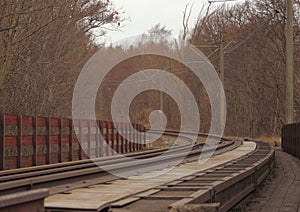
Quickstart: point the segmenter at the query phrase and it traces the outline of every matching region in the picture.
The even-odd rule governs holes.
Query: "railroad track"
[[[130,176],[136,173],[141,173],[158,169],[167,165],[170,166],[175,158],[181,157],[187,153],[185,152],[191,150],[188,158],[199,155],[202,149],[203,143],[198,143],[191,147],[191,144],[178,146],[171,150],[157,161],[154,157],[165,153],[168,149],[157,149],[138,152],[125,154],[128,157],[138,159],[134,162],[130,162],[122,157],[118,156],[112,156],[90,160],[85,160],[48,165],[13,170],[1,171],[0,174],[0,195],[9,194],[17,192],[31,190],[41,188],[48,188],[51,195],[68,191],[73,189],[80,188],[119,179],[119,177],[112,175],[99,168],[100,166],[106,170],[117,170],[124,175]],[[220,150],[229,146],[234,146],[234,142],[230,142],[226,140],[226,142],[222,142],[218,147]],[[171,131],[167,131],[163,133],[166,136],[178,136],[178,133]],[[182,136],[179,138],[191,143],[191,139],[187,136]],[[143,159],[142,165],[139,160]],[[202,137],[208,135],[201,134]],[[157,131],[152,133],[159,133]]]
[[[157,187],[151,189],[138,194],[133,195],[109,205],[109,212],[126,212],[130,211],[134,212],[143,211],[151,212],[152,211],[170,211],[174,212],[185,211],[227,211],[237,204],[259,185],[271,171],[274,164],[274,151],[269,144],[261,142],[257,142],[257,148],[252,152],[235,160],[223,164],[207,170],[198,172],[193,174]]]
[[[204,171],[203,170],[186,177],[155,187],[145,191],[121,198],[120,200],[112,202],[99,210],[119,212],[120,211],[167,211],[171,210],[176,211],[186,207],[216,207],[221,211],[226,211],[236,204],[249,193],[256,188],[261,181],[266,177],[272,168],[274,159],[274,153],[270,146],[264,143],[259,142],[256,149],[250,153],[234,160]],[[99,165],[107,170],[117,170],[124,175],[130,176],[158,170],[164,167],[173,166],[172,161],[178,157],[182,157],[187,150],[191,150],[183,163],[188,163],[198,160],[204,144],[198,143],[191,147],[191,143],[178,146],[167,153],[167,149],[161,149],[149,150],[127,154],[125,155],[139,160],[134,162],[130,162],[119,156],[113,156],[92,160],[86,160],[21,169],[4,171],[0,172],[0,195],[15,193],[19,191],[32,190],[43,188],[48,188],[51,195],[62,193],[67,193],[75,189],[90,187],[94,185],[105,184],[121,179],[118,176],[112,175],[101,169],[96,165]],[[240,147],[241,143],[222,138],[215,153],[217,155],[234,149]],[[188,137],[193,133],[188,132],[183,132],[181,138],[189,143],[192,140]],[[178,136],[178,133],[174,131],[165,131],[164,136]],[[155,156],[162,155],[164,153],[166,154],[158,161]],[[150,133],[162,133],[159,130],[155,130]],[[209,136],[213,139],[219,139],[219,136]],[[196,135],[207,138],[207,135],[201,134]],[[214,151],[214,148],[208,149],[205,151]],[[56,211],[50,208],[45,208],[49,211]],[[1,196],[0,198],[0,208],[1,206]],[[204,203],[205,205],[198,205]]]

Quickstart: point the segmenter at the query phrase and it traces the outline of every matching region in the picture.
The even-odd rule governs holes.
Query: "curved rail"
[[[110,205],[110,212],[134,211],[143,210],[143,207],[159,202],[159,211],[170,211],[174,212],[181,211],[227,211],[237,204],[258,186],[270,172],[274,165],[274,151],[269,144],[261,142],[257,142],[257,147],[254,151],[234,160],[215,167],[211,169],[197,173],[152,189],[134,197],[130,197]]]
[[[187,151],[191,149],[191,145],[183,145],[174,148],[158,160],[154,157],[163,154],[167,149],[157,150],[150,150],[126,154],[126,156],[138,159],[143,159],[143,164],[138,160],[134,162],[130,162],[122,157],[118,156],[113,156],[91,160],[87,160],[71,162],[60,164],[47,165],[36,167],[4,171],[0,172],[0,194],[4,194],[13,193],[17,191],[22,191],[30,189],[56,187],[49,192],[52,194],[63,192],[76,188],[84,187],[107,181],[116,180],[118,177],[110,175],[98,167],[99,165],[106,170],[117,170],[128,175],[128,176],[137,171],[143,172],[146,166],[149,172],[149,167],[158,168],[156,164],[165,165],[172,165],[172,161],[177,158],[185,155]],[[203,143],[197,143],[192,149],[188,157],[191,157],[199,154],[202,149]],[[233,142],[219,144],[218,149],[230,146],[234,144]],[[176,132],[166,132],[163,134],[170,136],[176,136]],[[73,183],[75,182],[82,182],[80,183],[75,183],[77,186],[61,186],[67,184]],[[190,137],[183,137],[181,138],[190,141]]]

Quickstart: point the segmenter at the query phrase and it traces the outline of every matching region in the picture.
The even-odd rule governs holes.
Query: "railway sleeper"
[[[183,178],[183,179],[174,181],[164,186],[158,186],[154,192],[147,195],[136,196],[111,204],[109,211],[114,212],[137,211],[169,211],[173,212],[188,211],[227,211],[238,203],[250,193],[256,189],[257,187],[270,172],[274,165],[274,151],[266,144],[259,142],[256,150],[252,153],[233,162],[230,162],[221,166]]]

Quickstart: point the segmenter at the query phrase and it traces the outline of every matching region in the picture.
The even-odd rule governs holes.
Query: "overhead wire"
[[[254,36],[257,31],[264,25],[265,25],[266,22],[270,20],[268,18],[268,20],[262,23],[261,25],[257,26],[255,30],[251,32],[248,36],[238,43],[231,49],[229,51],[225,51],[225,53],[229,53],[235,50],[245,43],[253,36]]]

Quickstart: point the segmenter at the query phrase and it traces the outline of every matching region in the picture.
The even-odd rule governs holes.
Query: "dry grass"
[[[262,141],[267,142],[275,146],[281,146],[281,138],[279,137],[272,137],[262,136],[253,140],[258,141]]]
[[[257,138],[247,138],[247,139],[255,141],[261,141],[269,143],[274,146],[281,146],[281,138],[279,137],[261,136]],[[231,136],[227,136],[225,137],[233,140],[243,140],[247,137],[239,137]]]
[[[254,140],[260,141],[271,142],[276,142],[274,141],[278,142],[281,142],[281,138],[279,137],[270,137],[262,136]]]
[[[225,138],[232,140],[239,141],[243,141],[245,137],[241,137],[231,136],[225,136]]]

